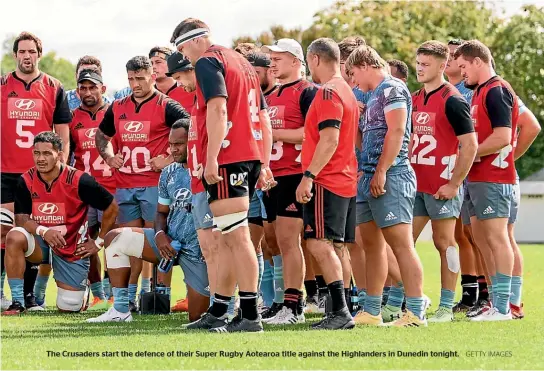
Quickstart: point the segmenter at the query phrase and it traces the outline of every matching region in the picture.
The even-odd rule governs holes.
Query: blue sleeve
[[[170,172],[168,167],[162,171],[159,179],[158,192],[158,203],[162,205],[168,206],[171,204],[171,200],[169,196],[167,187],[168,181],[168,176]]]
[[[391,86],[385,88],[382,93],[384,96],[384,113],[387,113],[393,110],[400,109],[407,109],[408,105],[408,100],[407,96],[403,94],[401,88],[395,86]]]

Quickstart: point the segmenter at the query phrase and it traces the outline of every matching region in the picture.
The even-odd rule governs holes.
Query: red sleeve
[[[329,127],[334,127],[339,129],[341,124],[343,113],[343,106],[342,101],[337,92],[333,89],[329,87],[325,87],[319,90],[312,104],[316,104],[319,105],[319,110],[317,110],[317,118],[319,131]]]

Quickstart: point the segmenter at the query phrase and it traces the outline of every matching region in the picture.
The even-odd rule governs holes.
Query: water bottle
[[[155,292],[158,294],[166,294],[166,286],[165,288],[164,284],[157,284],[155,288]]]
[[[350,289],[350,293],[351,305],[352,313],[356,313],[359,309],[358,294],[358,290],[356,286],[354,285],[352,285]]]
[[[174,258],[170,259],[166,259],[162,258],[158,266],[158,270],[163,273],[167,273],[171,270],[173,266],[175,261],[177,258],[182,246],[178,241],[174,240],[172,240],[171,245],[173,249],[174,249],[176,253]]]

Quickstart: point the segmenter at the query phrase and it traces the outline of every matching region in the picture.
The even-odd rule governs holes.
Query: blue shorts
[[[357,210],[356,218],[357,220],[357,225],[371,221],[375,221],[379,228],[384,228],[403,223],[411,224],[413,220],[414,204],[417,185],[414,171],[410,169],[403,172],[386,175],[385,194],[377,198],[373,197],[370,192],[370,184],[373,174],[365,174],[360,177],[358,184],[358,200],[356,206]]]
[[[207,193],[205,191],[193,195],[191,203],[191,214],[192,212],[195,228],[196,230],[203,229],[208,229],[213,227],[213,215],[210,208],[207,197]]]
[[[140,187],[136,188],[129,188],[117,189],[115,195],[115,199],[119,207],[118,224],[124,224],[135,220],[142,219],[147,222],[152,222],[155,220],[158,201],[158,187]]]
[[[88,277],[90,262],[89,258],[77,260],[73,262],[67,261],[54,253],[40,236],[35,236],[36,239],[42,251],[42,264],[52,264],[54,279],[80,291],[86,290],[89,284]]]
[[[519,180],[518,178],[516,183],[513,187],[512,198],[509,219],[508,224],[514,224],[517,220],[518,213],[521,199],[521,192],[520,187]]]
[[[197,257],[187,254],[182,246],[181,252],[176,263],[182,268],[184,275],[184,282],[198,293],[204,296],[210,296],[208,276],[206,263],[201,255]],[[154,236],[155,232],[154,229],[144,228],[144,236],[149,243],[158,259],[162,259],[155,241]],[[176,242],[175,239],[172,243]]]
[[[428,217],[432,220],[436,220],[454,218],[458,218],[460,214],[463,201],[463,189],[460,187],[458,194],[450,200],[441,200],[435,199],[433,195],[417,191],[414,206],[414,216],[419,217]]]
[[[468,207],[469,213],[471,217],[476,216],[478,220],[484,220],[498,218],[510,218],[514,192],[513,191],[514,185],[510,184],[506,184],[486,182],[468,182],[468,190],[469,196]]]
[[[265,208],[263,201],[263,191],[257,188],[250,202],[249,210],[248,214],[248,218],[259,218],[262,220],[266,220],[267,216]]]

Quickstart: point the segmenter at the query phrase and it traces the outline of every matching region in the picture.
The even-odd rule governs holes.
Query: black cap
[[[103,82],[102,77],[100,73],[96,71],[86,70],[82,70],[79,75],[78,78],[77,82],[80,83],[83,81],[87,80],[92,82],[96,84],[102,84]]]
[[[247,59],[253,67],[262,67],[269,68],[271,64],[271,61],[269,55],[262,53],[258,52],[254,52],[246,56]]]
[[[184,57],[181,53],[175,52],[170,56],[169,56],[167,60],[168,72],[165,76],[172,76],[175,72],[181,72],[191,70],[193,69],[193,67],[188,59]]]

